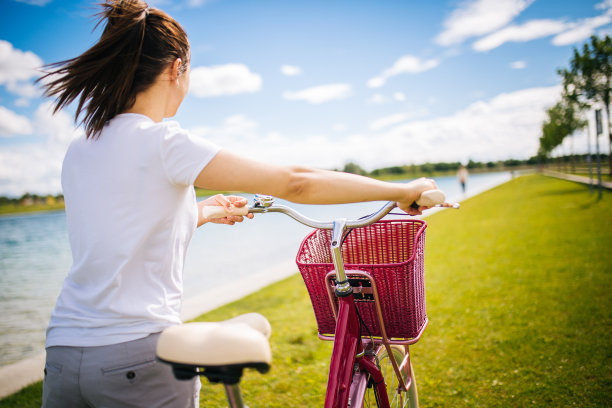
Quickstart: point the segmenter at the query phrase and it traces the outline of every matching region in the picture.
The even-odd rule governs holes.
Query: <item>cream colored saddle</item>
[[[271,361],[271,353],[268,339],[271,333],[271,326],[265,317],[256,313],[248,313],[225,321],[217,322],[194,322],[171,327],[161,333],[157,346],[157,357],[161,361],[172,365],[175,376],[180,379],[190,379],[197,375],[206,376],[210,382],[221,382],[225,384],[238,384],[244,368],[254,368],[263,373],[268,372]]]

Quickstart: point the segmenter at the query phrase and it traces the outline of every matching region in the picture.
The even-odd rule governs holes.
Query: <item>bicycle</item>
[[[275,204],[271,196],[256,196],[254,205],[245,208],[244,212],[261,213],[281,212],[314,229],[301,244],[296,260],[311,299],[318,327],[319,339],[334,341],[332,351],[325,403],[325,408],[348,407],[418,407],[417,386],[408,348],[420,339],[428,322],[425,311],[424,272],[424,245],[426,222],[414,219],[398,219],[382,220],[395,206],[394,202],[387,203],[375,213],[358,220],[337,219],[329,222],[313,220],[287,206]],[[270,324],[263,315],[249,313],[223,322],[196,322],[168,328],[161,334],[157,348],[157,359],[171,365],[176,378],[189,379],[197,375],[204,376],[212,383],[223,383],[229,406],[233,408],[245,407],[238,384],[244,369],[252,367],[263,374],[270,369],[271,355],[268,339],[271,333]],[[416,205],[459,208],[458,204],[444,204],[444,194],[437,189],[423,194]]]

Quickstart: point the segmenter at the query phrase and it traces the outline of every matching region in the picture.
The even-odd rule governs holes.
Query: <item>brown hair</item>
[[[96,44],[81,55],[75,58],[47,65],[45,73],[38,81],[44,81],[45,96],[56,96],[54,113],[79,98],[75,119],[75,124],[84,109],[86,111],[80,123],[84,125],[87,138],[96,138],[109,120],[133,106],[137,94],[151,86],[155,80],[169,64],[180,58],[183,62],[180,68],[180,75],[185,71],[189,63],[189,43],[184,29],[172,18],[161,10],[151,8],[142,0],[107,0],[102,6],[103,10],[96,15],[101,19],[95,27],[106,20],[106,25],[100,38]]]

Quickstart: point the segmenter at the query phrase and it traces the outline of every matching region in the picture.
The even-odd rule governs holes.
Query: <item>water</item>
[[[72,262],[65,224],[65,213],[56,212],[0,217],[0,317],[0,365],[9,364],[40,353],[44,347],[45,328],[63,280]],[[281,214],[260,214],[255,219],[231,226],[208,224],[196,231],[188,252],[184,273],[185,293],[186,300],[254,273],[293,262],[300,242],[310,229]],[[348,205],[318,206],[291,205],[309,217],[317,219],[331,219],[335,217],[357,218],[378,209],[382,203],[365,203]],[[468,193],[472,194],[509,180],[510,174],[505,172],[476,175],[471,175],[468,181]],[[445,191],[449,201],[460,200],[463,196],[457,179],[453,176],[436,179],[439,188]]]
[[[62,280],[72,261],[65,225],[65,216],[62,211],[0,218],[0,317],[0,364],[10,363],[28,356],[40,353],[44,340],[44,331],[56,298],[61,287]]]

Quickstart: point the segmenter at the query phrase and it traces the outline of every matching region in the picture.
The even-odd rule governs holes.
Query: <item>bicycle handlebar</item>
[[[250,206],[239,207],[235,207],[231,215],[245,216],[249,213],[261,213],[276,212],[285,214],[299,222],[307,226],[318,229],[334,229],[334,221],[321,221],[310,218],[287,206],[278,204],[274,204],[274,197],[265,195],[256,195],[254,204]],[[458,203],[451,204],[445,203],[445,194],[440,190],[429,190],[422,193],[420,198],[412,206],[416,208],[420,206],[432,207],[437,206],[441,207],[460,208]],[[376,212],[358,220],[344,220],[346,228],[360,228],[374,223],[382,218],[397,206],[395,202],[388,202]],[[202,216],[206,218],[221,218],[229,215],[222,206],[203,206],[201,209]]]
[[[344,218],[339,218],[332,221],[325,221],[315,220],[305,216],[294,209],[284,205],[274,204],[274,197],[265,195],[256,195],[254,205],[234,208],[233,215],[245,215],[249,213],[260,213],[279,212],[287,215],[305,225],[317,229],[332,230],[331,248],[333,261],[338,280],[338,284],[336,288],[336,293],[352,293],[352,289],[347,279],[343,263],[341,249],[344,233],[349,229],[364,227],[374,223],[382,218],[397,206],[396,202],[387,202],[377,211],[361,219],[355,220],[348,220]],[[439,190],[429,190],[422,193],[414,205],[428,207],[438,206],[458,208],[458,204],[445,203],[445,194]],[[222,206],[205,206],[201,209],[203,217],[210,218],[224,217],[229,215]]]
[[[325,221],[315,220],[305,216],[292,208],[287,206],[273,204],[274,198],[270,196],[264,196],[256,195],[254,204],[249,208],[248,212],[255,213],[278,212],[288,215],[297,221],[307,226],[318,229],[327,229],[334,230],[335,221]],[[367,226],[376,222],[386,215],[397,206],[396,202],[389,201],[385,204],[377,211],[363,218],[356,220],[343,220],[345,228],[358,228]],[[458,204],[445,204],[445,194],[440,190],[429,190],[423,192],[415,204],[417,206],[424,206],[428,207],[441,206],[458,208]]]
[[[309,218],[290,207],[277,204],[273,204],[267,207],[259,205],[256,202],[253,206],[249,207],[249,212],[254,213],[258,213],[279,212],[287,215],[299,222],[307,226],[318,229],[334,229],[334,221],[322,221]],[[383,207],[376,212],[362,219],[356,220],[347,220],[345,224],[347,228],[357,228],[369,225],[379,220],[389,213],[396,206],[396,202],[387,202]]]

